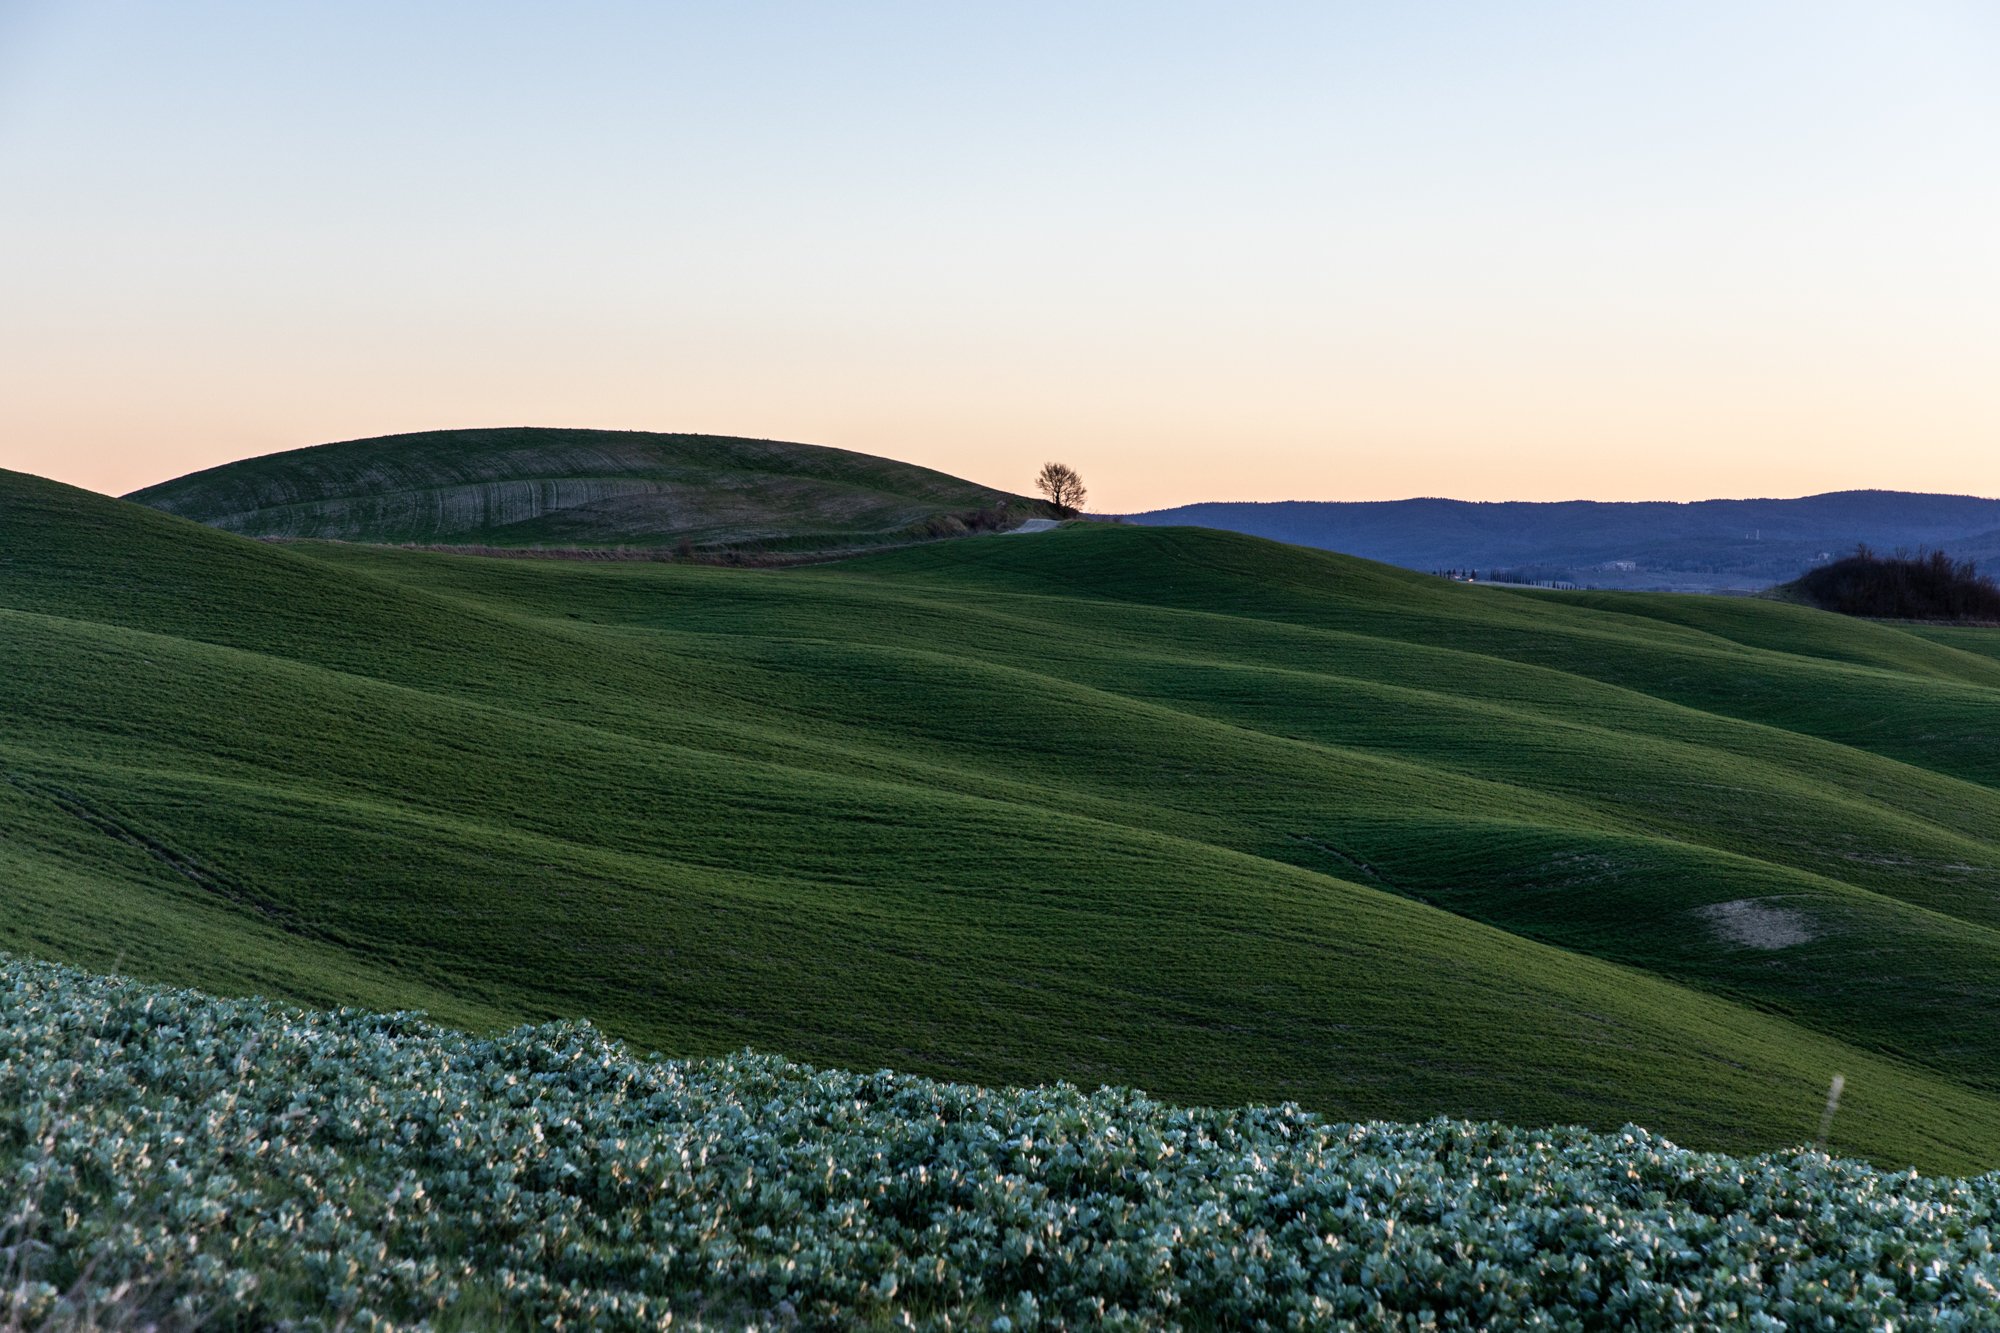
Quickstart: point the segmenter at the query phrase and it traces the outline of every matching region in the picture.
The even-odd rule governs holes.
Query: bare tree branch
[[[1059,462],[1049,462],[1044,464],[1036,479],[1036,486],[1061,516],[1078,512],[1088,496],[1080,475],[1073,469]]]

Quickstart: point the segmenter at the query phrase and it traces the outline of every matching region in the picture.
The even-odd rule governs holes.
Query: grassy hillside
[[[712,436],[617,431],[515,428],[432,432],[341,442],[234,462],[146,488],[128,499],[244,535],[374,542],[513,547],[669,546],[685,539],[697,547],[746,546],[795,550],[876,545],[963,530],[965,521],[998,506],[1011,507],[1013,520],[1039,509],[1028,500],[914,465],[821,446]]]
[[[1113,1081],[1204,1104],[1291,1098],[1334,1115],[1640,1123],[1700,1147],[1782,1146],[1811,1135],[1832,1073],[1848,1079],[1834,1144],[1884,1162],[1950,1169],[2000,1165],[2000,666],[1983,639],[1923,636],[1775,604],[1499,592],[1217,532],[1101,527],[940,543],[797,572],[485,560],[354,546],[262,544],[11,473],[0,493],[0,871],[10,895],[0,947],[227,992],[418,1007],[470,1026],[570,1016],[677,1055],[755,1047],[822,1062],[996,1082]]]

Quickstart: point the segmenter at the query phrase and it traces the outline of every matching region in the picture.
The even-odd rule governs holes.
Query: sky
[[[1047,458],[1077,467],[1101,512],[1205,500],[1783,496],[1857,487],[2000,494],[2000,5],[1944,2],[1238,3],[607,3],[0,0],[0,464],[115,494],[230,459],[338,439],[459,426],[558,425],[703,432],[809,441],[903,458],[1018,492]]]

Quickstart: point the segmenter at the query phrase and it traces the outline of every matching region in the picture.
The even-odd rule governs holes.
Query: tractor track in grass
[[[18,790],[47,801],[100,834],[136,849],[204,892],[256,912],[287,933],[339,946],[342,942],[305,924],[296,912],[180,852],[100,809],[78,794],[55,784],[30,779],[18,773],[5,773],[3,778]]]

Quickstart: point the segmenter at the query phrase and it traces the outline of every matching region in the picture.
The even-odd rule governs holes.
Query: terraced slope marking
[[[788,442],[645,432],[518,428],[432,432],[341,442],[242,460],[148,487],[128,499],[244,535],[397,543],[500,546],[725,545],[796,549],[878,544],[951,530],[962,515],[1009,506],[1013,521],[1039,507],[1024,498],[916,466],[848,451]]]

